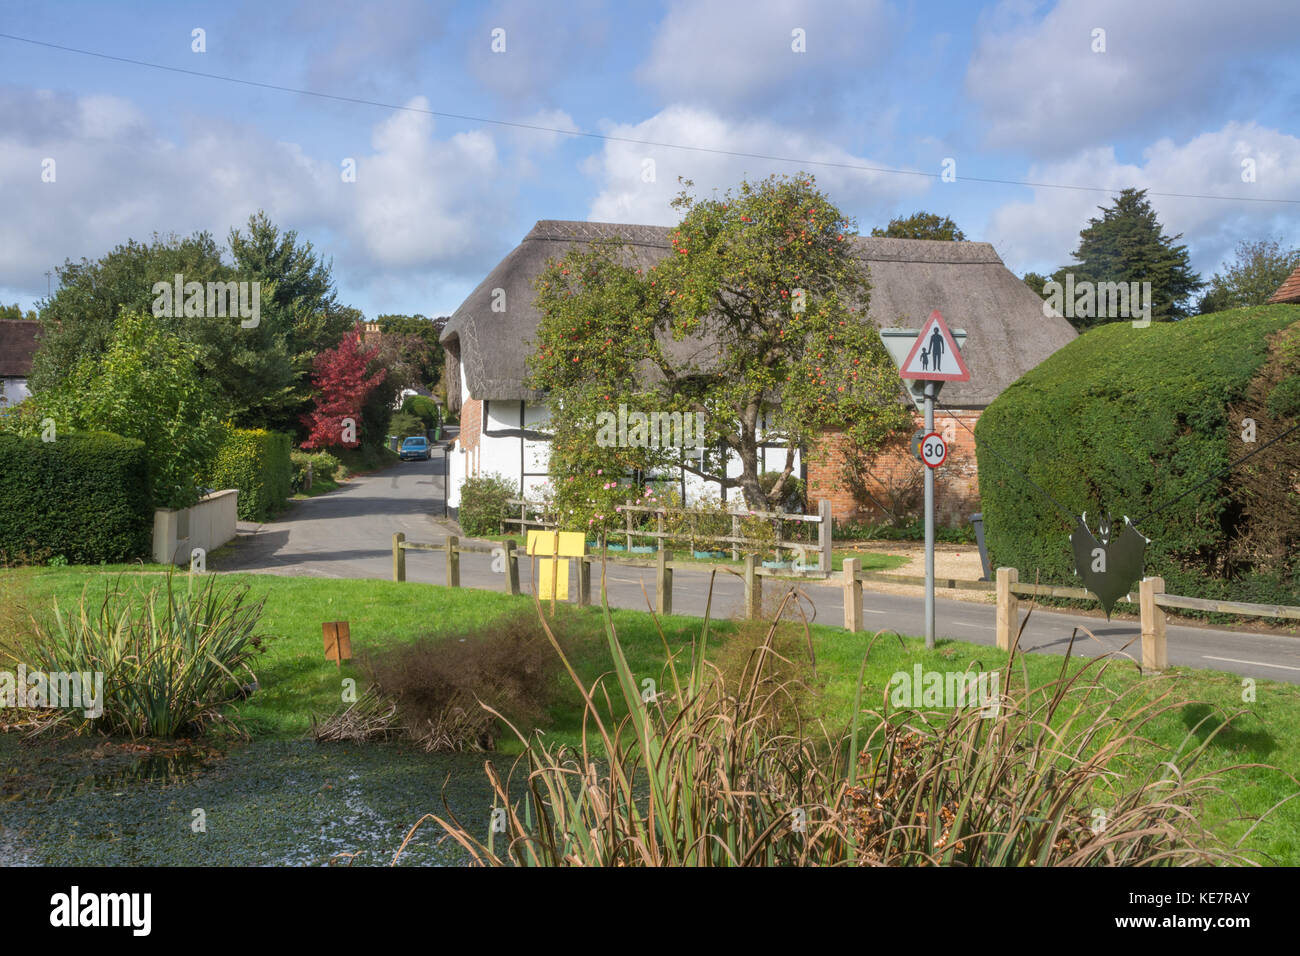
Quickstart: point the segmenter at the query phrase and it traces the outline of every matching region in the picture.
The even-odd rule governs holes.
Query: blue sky
[[[0,3],[0,33],[122,58],[402,107],[393,109],[237,84],[0,38],[0,301],[32,305],[46,293],[46,272],[69,258],[98,257],[126,239],[208,230],[221,240],[259,208],[331,257],[341,299],[367,313],[449,314],[539,218],[670,224],[680,175],[705,194],[751,178],[806,169],[863,231],[918,208],[952,216],[971,239],[990,241],[1017,274],[1063,265],[1106,192],[978,182],[976,178],[1231,198],[1152,197],[1168,233],[1183,233],[1196,267],[1208,276],[1242,239],[1269,237],[1300,247],[1300,82],[1294,38],[1300,35],[1300,5],[1280,0],[1096,0],[1092,2],[748,2],[571,3],[237,2],[219,3]],[[430,115],[425,110],[712,150],[683,150]],[[955,161],[956,182],[939,180],[945,158]],[[55,182],[41,181],[45,159],[55,160]],[[346,159],[356,161],[356,182],[342,181]],[[193,30],[203,29],[206,52],[194,52]],[[505,52],[492,52],[495,29],[504,30]],[[1243,182],[1244,160],[1254,162],[1254,182]],[[792,50],[794,31],[803,31],[805,52]],[[910,170],[910,175],[850,168]]]

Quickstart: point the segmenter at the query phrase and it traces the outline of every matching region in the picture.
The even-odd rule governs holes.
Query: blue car
[[[431,450],[427,439],[423,437],[407,437],[401,444],[399,452],[400,460],[429,460],[431,456]]]

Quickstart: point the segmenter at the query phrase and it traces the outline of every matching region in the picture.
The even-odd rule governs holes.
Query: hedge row
[[[289,435],[260,429],[252,430],[229,428],[211,469],[209,484],[216,489],[238,488],[238,517],[242,520],[262,522],[284,509],[290,493],[292,469],[290,457],[291,443]]]
[[[1228,406],[1240,400],[1266,358],[1271,334],[1300,321],[1300,307],[1268,306],[1224,312],[1136,329],[1128,321],[1104,325],[1078,338],[1014,383],[987,408],[976,426],[979,484],[989,551],[993,564],[1017,567],[1022,580],[1077,584],[1068,537],[1072,523],[1016,472],[1022,472],[1076,516],[1085,511],[1095,534],[1098,514],[1108,509],[1118,523],[1127,514],[1151,542],[1146,551],[1146,574],[1163,576],[1168,592],[1198,597],[1300,603],[1299,567],[1278,574],[1246,573],[1225,566],[1223,556],[1241,530],[1231,473],[1194,487],[1253,448],[1242,440],[1242,422],[1229,420]],[[1157,514],[1148,514],[1184,492],[1187,496]]]
[[[52,442],[0,432],[0,561],[7,563],[32,563],[60,557],[77,564],[129,561],[150,555],[153,512],[149,498],[148,465],[144,442],[106,433],[62,433]]]

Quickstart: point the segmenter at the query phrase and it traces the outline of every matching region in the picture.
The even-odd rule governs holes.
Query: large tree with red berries
[[[315,357],[313,382],[316,388],[314,407],[302,420],[309,432],[301,447],[309,449],[337,447],[356,448],[361,444],[358,432],[362,417],[362,409],[369,394],[383,382],[387,374],[383,367],[368,375],[366,371],[378,352],[377,348],[365,349],[362,345],[362,328],[359,323],[352,332],[347,333],[335,348],[323,351]]]
[[[553,474],[604,468],[606,474],[676,463],[710,481],[741,488],[749,508],[768,509],[783,501],[794,466],[793,449],[810,446],[824,427],[842,427],[861,450],[876,447],[911,420],[900,398],[900,381],[866,310],[869,287],[861,265],[850,252],[854,225],[803,173],[795,178],[772,177],[705,200],[690,196],[690,181],[672,205],[683,213],[671,236],[672,253],[652,268],[639,271],[619,242],[598,244],[550,262],[538,280],[538,305],[543,315],[531,364],[533,386],[550,393]],[[685,455],[668,450],[602,448],[597,438],[597,416],[620,405],[645,410],[704,414],[706,450]],[[765,489],[760,479],[760,447],[766,443],[787,447],[778,478]],[[726,475],[726,461],[733,454],[742,463],[739,477]]]

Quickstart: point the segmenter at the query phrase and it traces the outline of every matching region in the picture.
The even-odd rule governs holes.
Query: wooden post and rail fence
[[[746,555],[742,566],[675,560],[671,551],[659,550],[652,560],[605,556],[610,564],[656,570],[655,602],[657,614],[673,614],[673,570],[718,571],[741,576],[744,584],[744,610],[746,619],[757,619],[762,613],[763,578],[838,585],[843,589],[844,629],[855,632],[863,630],[863,583],[873,581],[910,585],[924,585],[924,577],[862,571],[859,558],[845,558],[840,572],[813,570],[797,572],[761,567],[755,554]],[[1162,577],[1147,577],[1140,582],[1137,595],[1128,594],[1124,600],[1139,607],[1142,663],[1147,671],[1158,672],[1168,667],[1166,608],[1300,620],[1300,607],[1202,599],[1165,593]],[[994,582],[937,578],[935,587],[996,593],[995,644],[999,650],[1010,651],[1020,625],[1020,605],[1022,597],[1045,597],[1096,601],[1096,595],[1084,588],[1019,583],[1018,569],[999,567]],[[406,581],[406,551],[441,552],[445,557],[446,586],[460,587],[460,554],[486,553],[501,561],[507,594],[521,595],[518,543],[512,539],[494,545],[463,543],[453,534],[440,543],[409,542],[401,532],[393,535],[393,580]],[[577,562],[576,604],[590,606],[592,567],[603,559],[601,555],[588,554],[568,559]]]

